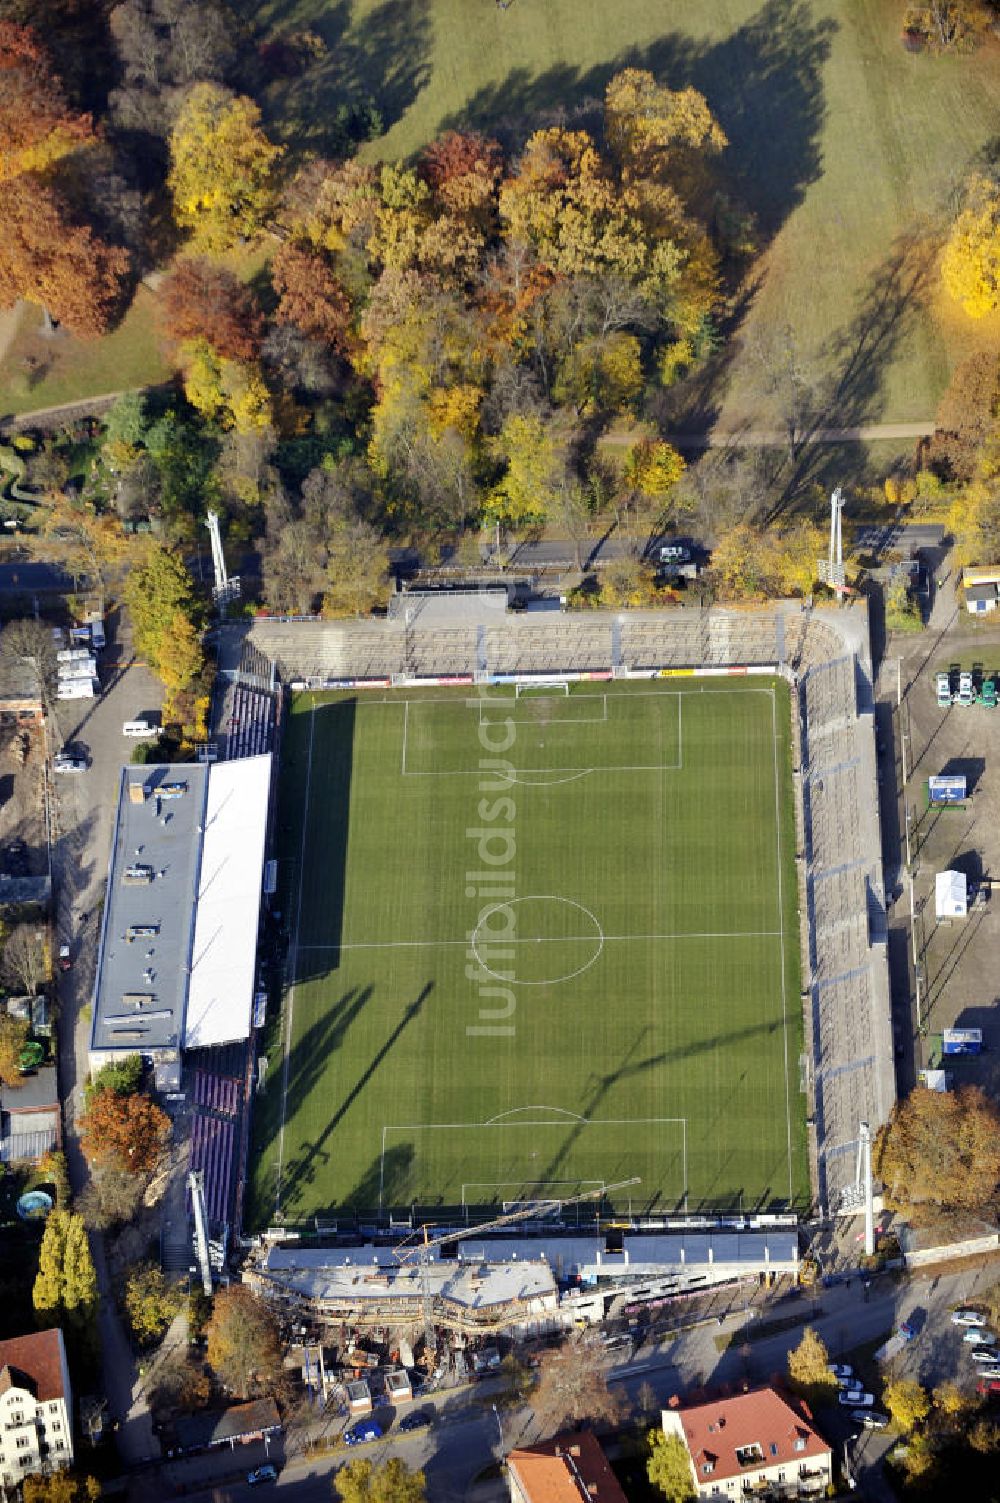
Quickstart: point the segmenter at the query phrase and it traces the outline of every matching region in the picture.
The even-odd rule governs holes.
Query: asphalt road
[[[860,1277],[830,1289],[800,1293],[761,1308],[754,1321],[752,1304],[746,1312],[739,1293],[721,1327],[714,1322],[679,1335],[650,1339],[617,1365],[608,1364],[609,1377],[635,1403],[647,1383],[662,1406],[674,1395],[764,1382],[785,1371],[788,1351],[798,1344],[805,1324],[814,1324],[835,1359],[850,1359],[856,1351],[885,1336],[905,1318],[914,1321],[919,1334],[896,1361],[896,1371],[931,1385],[951,1377],[971,1387],[975,1372],[959,1330],[950,1324],[949,1310],[1000,1278],[999,1262],[992,1268],[974,1268],[933,1278],[897,1279],[889,1275],[875,1281],[867,1297]],[[313,1503],[331,1498],[331,1476],[349,1459],[364,1455],[377,1462],[394,1455],[426,1471],[429,1495],[438,1503],[498,1503],[506,1496],[500,1479],[476,1480],[500,1455],[500,1436],[490,1404],[491,1385],[434,1396],[420,1403],[437,1411],[432,1429],[406,1436],[392,1431],[379,1443],[311,1460],[293,1454],[282,1462],[276,1491],[294,1503]],[[842,1451],[845,1440],[862,1496],[876,1503],[893,1503],[880,1463],[893,1438],[873,1431],[852,1437],[852,1426],[838,1407],[818,1416],[823,1433]],[[242,1452],[240,1480],[212,1482],[208,1474],[233,1469],[234,1457],[208,1457],[182,1464],[192,1484],[196,1475],[203,1486],[194,1497],[226,1503],[262,1495],[243,1481],[244,1471],[264,1459],[261,1447]],[[528,1407],[502,1414],[504,1449],[536,1439],[534,1416]],[[786,1318],[795,1322],[785,1329],[745,1343],[741,1334]],[[879,1379],[869,1359],[858,1368],[869,1382]],[[728,1334],[731,1344],[721,1353],[716,1342]],[[163,1474],[180,1481],[182,1466]]]
[[[82,743],[91,764],[85,773],[52,777],[55,791],[53,861],[56,929],[59,941],[70,944],[72,969],[59,975],[59,1081],[64,1108],[65,1144],[72,1186],[78,1192],[86,1182],[88,1172],[77,1141],[76,1118],[83,1105],[83,1087],[88,1071],[89,1022],[84,1010],[91,1000],[97,946],[99,905],[103,897],[121,766],[132,748],[121,735],[122,722],[161,704],[162,691],[147,670],[131,663],[131,642],[111,642],[99,665],[103,691],[100,699],[59,701],[52,740]],[[122,1459],[129,1465],[159,1452],[130,1347],[115,1303],[101,1235],[93,1232],[91,1242],[100,1293],[99,1318],[102,1351],[103,1389],[108,1401],[108,1420],[118,1422],[117,1442]],[[117,657],[122,666],[109,666]]]

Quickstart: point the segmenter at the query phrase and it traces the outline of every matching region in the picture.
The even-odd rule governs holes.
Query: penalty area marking
[[[557,1187],[576,1186],[583,1194],[590,1188],[601,1191],[605,1190],[608,1182],[604,1179],[577,1178],[579,1179],[531,1181],[531,1188],[536,1192],[543,1192],[547,1186]],[[466,1190],[480,1188],[496,1190],[526,1188],[515,1180],[500,1181],[462,1182],[461,1203],[464,1207],[467,1203]],[[532,1204],[546,1204],[565,1198],[560,1194],[546,1196],[541,1193],[537,1193],[530,1199]],[[519,1198],[516,1202],[518,1206],[528,1203]],[[504,1205],[515,1203],[510,1201],[504,1201]],[[472,1204],[479,1204],[479,1201],[473,1200]]]
[[[685,691],[639,691],[628,698],[675,698],[677,705],[677,761],[648,764],[615,764],[581,767],[511,767],[509,771],[491,768],[491,775],[511,786],[541,787],[556,786],[598,773],[608,774],[683,771],[683,744],[682,707]],[[437,778],[455,778],[482,777],[482,769],[479,765],[467,768],[415,770],[407,767],[408,711],[409,703],[422,703],[408,698],[404,701],[404,720],[400,775],[404,777]],[[512,703],[517,701],[485,697],[465,700],[467,708],[477,708],[479,725],[510,724],[542,729],[542,721],[507,717],[483,721],[482,705]],[[562,725],[618,725],[607,709],[608,694],[603,693],[604,718],[552,719],[544,728],[548,732],[556,732]],[[454,704],[459,701],[437,699],[421,701],[425,703]],[[733,692],[750,693],[767,693],[759,689],[741,689]],[[384,704],[393,702],[381,699],[368,703]]]
[[[484,1122],[458,1122],[395,1124],[384,1124],[381,1131],[381,1143],[379,1185],[379,1210],[383,1210],[386,1134],[393,1132],[413,1133],[435,1131],[502,1130],[506,1128],[530,1127],[534,1128],[609,1127],[635,1127],[680,1126],[682,1131],[681,1143],[682,1155],[683,1196],[686,1209],[688,1192],[688,1146],[687,1117],[651,1117],[608,1119],[577,1118],[574,1113],[570,1120],[561,1117],[529,1118],[522,1121],[507,1121],[508,1113],[502,1113],[499,1120],[495,1118]],[[544,1111],[561,1114],[565,1109],[555,1107],[537,1106],[511,1110]]]
[[[562,717],[554,716],[547,722],[543,722],[539,717],[528,717],[522,718],[506,715],[484,720],[482,707],[497,703],[504,704],[520,703],[516,700],[492,700],[488,697],[472,701],[479,707],[479,725],[493,726],[501,724],[521,725],[536,727],[545,723],[547,728],[556,728],[563,725],[600,725],[608,722],[608,697],[605,692],[599,697],[603,703],[603,714],[599,716]],[[566,702],[565,696],[540,696],[532,702],[537,703],[542,699],[561,704]],[[579,697],[581,702],[593,703],[598,700],[598,695],[593,694]]]

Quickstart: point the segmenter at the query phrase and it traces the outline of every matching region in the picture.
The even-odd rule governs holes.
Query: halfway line
[[[690,931],[661,934],[647,934],[603,935],[605,942],[647,942],[692,939],[733,939],[781,937],[781,930],[769,931]],[[443,940],[425,939],[402,941],[385,941],[330,944],[310,944],[297,946],[300,951],[314,951],[369,950],[385,948],[423,948],[466,947],[471,941],[467,938]],[[596,932],[585,935],[555,936],[531,938],[503,938],[503,945],[520,945],[570,943],[592,943],[599,937]]]

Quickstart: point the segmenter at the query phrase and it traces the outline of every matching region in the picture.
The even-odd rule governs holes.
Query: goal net
[[[570,682],[565,679],[553,679],[551,680],[535,680],[528,682],[519,682],[515,684],[515,698],[521,698],[536,694],[540,694],[548,696],[561,693],[568,696],[570,689]]]

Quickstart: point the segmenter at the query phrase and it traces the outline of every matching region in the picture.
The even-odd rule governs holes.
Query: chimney
[[[578,1458],[580,1457],[581,1453],[580,1447],[578,1443],[574,1443],[569,1448],[568,1453],[571,1457]]]

